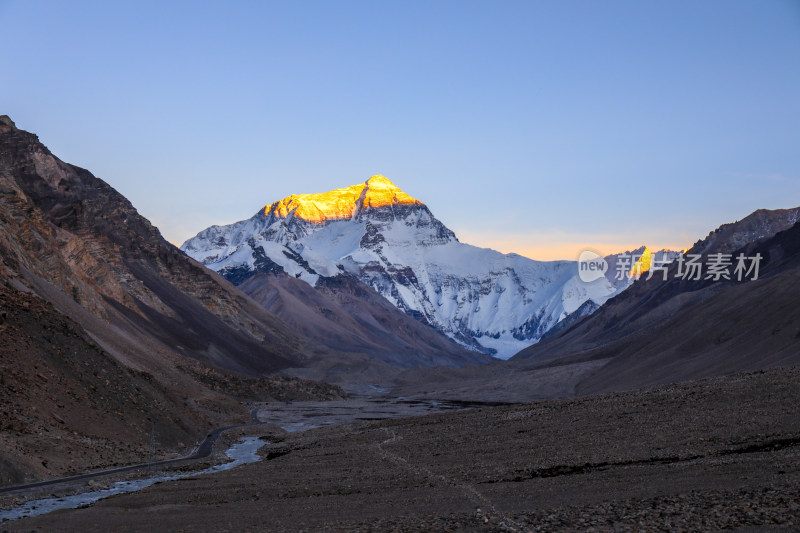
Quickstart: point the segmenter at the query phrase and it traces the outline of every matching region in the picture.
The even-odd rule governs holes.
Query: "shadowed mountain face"
[[[411,369],[398,378],[395,392],[408,396],[479,401],[529,401],[535,399],[589,394],[602,391],[621,390],[728,374],[734,372],[800,364],[800,249],[800,223],[790,224],[800,209],[775,211],[759,211],[737,223],[724,225],[696,244],[686,255],[701,254],[705,262],[710,254],[730,253],[733,260],[741,253],[747,257],[762,256],[757,281],[747,280],[680,279],[675,276],[680,263],[673,263],[669,268],[666,282],[660,273],[649,279],[644,276],[589,316],[579,317],[570,325],[516,355],[507,363],[457,369]],[[750,235],[751,241],[742,246],[742,235]]]
[[[521,365],[563,364],[607,360],[606,364],[577,383],[576,392],[585,393],[650,385],[723,374],[737,371],[800,363],[800,246],[800,222],[779,233],[800,210],[783,210],[776,212],[759,211],[738,223],[723,226],[695,245],[686,255],[701,254],[706,261],[709,254],[728,253],[762,257],[758,280],[683,280],[676,277],[678,264],[671,265],[666,282],[657,278],[640,280],[624,293],[607,303],[597,312],[557,335],[521,352],[513,359]],[[741,246],[746,233],[754,240]]]
[[[122,195],[87,171],[59,161],[32,134],[18,130],[6,116],[0,122],[0,254],[4,277],[32,288],[68,315],[86,316],[82,324],[112,352],[127,351],[119,345],[154,344],[218,367],[257,375],[297,365],[303,358],[285,327],[219,277],[193,261],[163,239],[157,229],[144,219]]]
[[[111,358],[88,337],[79,325],[53,309],[52,305],[34,295],[0,285],[0,444],[0,487],[45,477],[72,474],[117,463],[138,463],[148,458],[151,430],[157,431],[159,446],[174,450],[189,447],[197,439],[196,428],[210,423],[184,402],[183,391],[170,390],[149,374],[128,369]]]
[[[249,277],[239,288],[279,318],[310,343],[315,343],[321,346],[335,346],[338,351],[370,355],[392,366],[404,368],[415,366],[456,366],[489,362],[490,357],[464,349],[434,329],[401,312],[373,289],[347,273],[320,279],[315,287],[283,273],[267,274],[259,272]]]
[[[303,366],[307,358],[296,348],[301,344],[285,325],[227,282],[175,248],[115,190],[86,170],[61,162],[31,134],[17,129],[8,117],[0,116],[0,402],[1,424],[0,483],[5,484],[115,464],[146,461],[151,432],[155,428],[158,455],[183,451],[212,426],[250,421],[249,412],[240,401],[246,399],[339,397],[339,388],[264,375],[289,367]]]

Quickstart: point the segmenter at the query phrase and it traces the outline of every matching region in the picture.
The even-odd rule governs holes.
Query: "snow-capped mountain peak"
[[[433,327],[468,348],[506,358],[540,339],[547,330],[591,299],[598,306],[619,289],[604,277],[587,284],[579,279],[577,263],[569,261],[540,262],[514,254],[508,254],[460,243],[453,232],[436,219],[424,203],[411,197],[383,176],[374,176],[363,183],[325,193],[293,195],[267,206],[249,219],[226,226],[211,226],[183,244],[182,250],[235,283],[242,283],[256,272],[285,273],[315,286],[321,278],[350,275],[373,288],[399,309]]]

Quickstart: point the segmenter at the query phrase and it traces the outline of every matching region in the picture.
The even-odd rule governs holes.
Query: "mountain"
[[[800,206],[799,208],[771,210],[762,209],[756,211],[739,221],[722,225],[713,231],[705,238],[695,243],[688,253],[702,254],[715,253],[730,253],[738,249],[753,244],[770,237],[781,231],[787,230],[800,220]]]
[[[680,256],[680,252],[663,249],[654,253],[645,245],[635,250],[609,255],[604,258],[608,266],[605,276],[616,290],[612,296],[616,295],[629,287],[643,275],[651,276],[657,274],[654,269],[662,269]],[[603,304],[589,299],[576,310],[565,317],[550,329],[542,336],[541,340],[551,337],[566,329],[579,320],[594,313]],[[653,268],[654,272],[649,273]]]
[[[0,259],[8,277],[31,288],[69,316],[88,316],[84,328],[101,338],[120,333],[129,342],[158,342],[200,361],[226,369],[252,374],[272,372],[295,364],[304,357],[296,348],[297,341],[281,323],[216,275],[189,259],[171,244],[115,190],[85,170],[59,161],[34,135],[17,129],[7,116],[0,119],[0,208],[3,214],[0,236]]]
[[[160,445],[174,450],[190,445],[197,438],[196,428],[207,421],[184,406],[181,397],[145,373],[131,370],[118,363],[94,343],[80,326],[54,309],[52,305],[31,293],[17,290],[0,284],[0,456],[0,487],[55,475],[74,474],[89,468],[139,462],[147,456],[151,428],[158,431]]]
[[[393,392],[409,397],[482,401],[518,402],[551,397],[565,397],[679,382],[745,371],[800,364],[800,229],[800,221],[786,228],[788,221],[798,209],[770,211],[759,210],[741,221],[719,227],[667,267],[667,280],[662,275],[644,276],[594,311],[557,327],[538,343],[523,350],[505,363],[455,369],[410,369],[397,378]],[[699,280],[681,278],[677,274],[696,253],[707,266],[720,253],[731,253],[730,279],[706,279],[707,269]],[[751,258],[761,255],[757,280],[752,279],[754,272],[738,281],[734,271],[738,254]],[[751,242],[740,236],[749,232]],[[750,232],[753,226],[761,227],[758,232]]]
[[[250,420],[244,401],[273,398],[323,398],[341,394],[338,388],[271,376],[288,367],[302,367],[308,360],[302,341],[286,325],[218,275],[194,261],[168,242],[123,196],[88,171],[60,161],[32,134],[18,129],[8,116],[0,116],[0,317],[5,317],[0,345],[0,411],[6,424],[2,437],[5,451],[0,455],[0,479],[11,482],[26,476],[52,475],[117,461],[129,462],[148,447],[150,424],[155,424],[159,451],[177,452],[179,442],[188,446],[211,427]],[[49,466],[30,463],[46,446],[64,437],[62,443],[49,449]]]
[[[706,265],[717,253],[728,253],[734,258],[742,254],[747,258],[760,256],[758,279],[752,280],[753,274],[742,279],[707,279],[707,273],[697,280],[679,278],[677,261],[670,266],[667,279],[642,279],[621,295],[608,302],[592,315],[537,345],[520,352],[513,360],[525,360],[539,364],[561,364],[605,360],[603,367],[581,381],[576,390],[588,392],[644,386],[745,370],[800,363],[800,309],[796,304],[800,296],[800,223],[796,223],[800,209],[770,211],[760,210],[738,222],[722,226],[688,250],[685,257],[700,255]]]
[[[293,195],[264,207],[251,218],[230,225],[209,227],[182,245],[182,251],[237,284],[242,284],[256,273],[283,273],[317,287],[340,275],[351,276],[368,286],[406,314],[433,327],[468,349],[505,358],[540,339],[552,326],[590,300],[599,305],[619,290],[605,277],[586,284],[578,278],[576,262],[567,261],[539,262],[514,254],[506,254],[461,243],[452,232],[432,214],[425,204],[404,192],[383,176],[373,176],[363,183],[325,193]]]
[[[373,289],[348,274],[340,274],[330,277],[320,277],[315,287],[299,279],[286,274],[257,272],[240,285],[239,289],[250,296],[304,338],[313,357],[312,343],[322,347],[320,360],[307,366],[330,368],[332,361],[331,348],[335,347],[336,352],[356,355],[365,354],[396,368],[408,368],[414,366],[457,366],[486,363],[489,357],[463,348],[434,329],[401,312]],[[292,369],[293,374],[337,382],[352,381],[352,376],[336,375],[326,372]],[[346,365],[340,373],[353,373],[352,365]]]

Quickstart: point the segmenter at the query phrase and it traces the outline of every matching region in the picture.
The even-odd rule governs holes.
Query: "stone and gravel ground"
[[[264,461],[219,474],[157,485],[143,491],[101,501],[93,506],[0,525],[10,531],[629,531],[797,531],[800,527],[800,369],[779,369],[651,389],[381,421],[326,427],[288,435],[263,449]]]

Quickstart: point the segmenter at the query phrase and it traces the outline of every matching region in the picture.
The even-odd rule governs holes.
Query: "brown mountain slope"
[[[735,225],[726,225],[698,243],[689,253],[728,251],[750,257],[758,253],[763,257],[759,280],[738,282],[704,280],[694,281],[675,279],[677,265],[672,265],[666,282],[655,276],[649,280],[643,278],[595,312],[552,336],[522,351],[506,363],[451,370],[411,369],[397,380],[396,393],[413,396],[491,401],[520,401],[633,388],[726,374],[738,371],[800,364],[800,250],[800,222],[779,233],[796,209],[773,212],[758,211]],[[747,233],[755,241],[742,248],[734,248]]]
[[[800,364],[800,257],[800,223],[796,225],[767,239],[756,237],[756,242],[734,251],[734,256],[741,252],[749,256],[759,253],[763,257],[759,279],[755,281],[688,281],[675,278],[677,265],[672,266],[666,283],[656,278],[638,281],[627,291],[610,301],[594,314],[558,335],[521,352],[514,358],[518,364],[566,364],[605,359],[609,362],[577,385],[578,393],[636,387],[774,366]],[[688,252],[731,250],[728,241],[718,240],[712,245],[707,239]]]
[[[55,311],[50,304],[35,296],[0,285],[0,389],[0,485],[17,484],[35,479],[73,474],[91,468],[147,461],[151,429],[155,429],[159,448],[173,450],[188,449],[198,436],[196,428],[210,423],[187,405],[177,392],[168,390],[150,375],[125,368],[102,351],[76,323]],[[230,408],[235,411],[235,402],[230,401]]]
[[[188,258],[173,246],[116,191],[87,171],[62,162],[50,153],[34,135],[17,129],[8,117],[1,117],[0,125],[0,255],[11,276],[17,274],[62,311],[73,316],[75,302],[92,316],[106,322],[120,339],[115,343],[107,331],[100,331],[96,322],[82,324],[93,334],[105,340],[107,349],[113,352],[122,351],[113,344],[148,342],[156,338],[169,350],[179,348],[181,353],[222,368],[258,374],[296,365],[304,358],[297,348],[297,340],[277,321],[219,277]]]
[[[0,410],[4,424],[0,482],[15,482],[22,476],[51,476],[121,462],[142,462],[142,439],[149,440],[149,418],[155,422],[158,447],[163,453],[180,451],[179,442],[188,446],[212,427],[250,420],[242,400],[277,398],[321,399],[342,394],[339,389],[286,378],[263,377],[284,368],[302,366],[307,358],[299,350],[300,342],[282,323],[225,280],[190,259],[164,239],[120,194],[85,170],[64,163],[50,153],[34,135],[17,129],[8,117],[0,115],[0,314],[8,316],[0,344],[4,381],[0,385]]]
[[[618,387],[621,383],[626,388],[686,379],[720,375],[738,371],[800,364],[800,242],[800,222],[773,237],[747,246],[733,253],[745,252],[749,257],[759,253],[764,259],[758,281],[714,283],[687,294],[678,294],[661,305],[660,315],[665,317],[649,334],[652,339],[645,347],[634,341],[627,344],[611,362],[578,386],[578,391],[588,393]],[[681,299],[688,301],[681,305]]]
[[[344,274],[331,278],[321,278],[316,287],[284,274],[267,274],[258,272],[250,277],[238,287],[308,341],[327,349],[369,355],[393,366],[405,368],[416,366],[456,366],[489,362],[490,357],[466,350],[437,331],[400,311],[373,289],[351,276]]]

